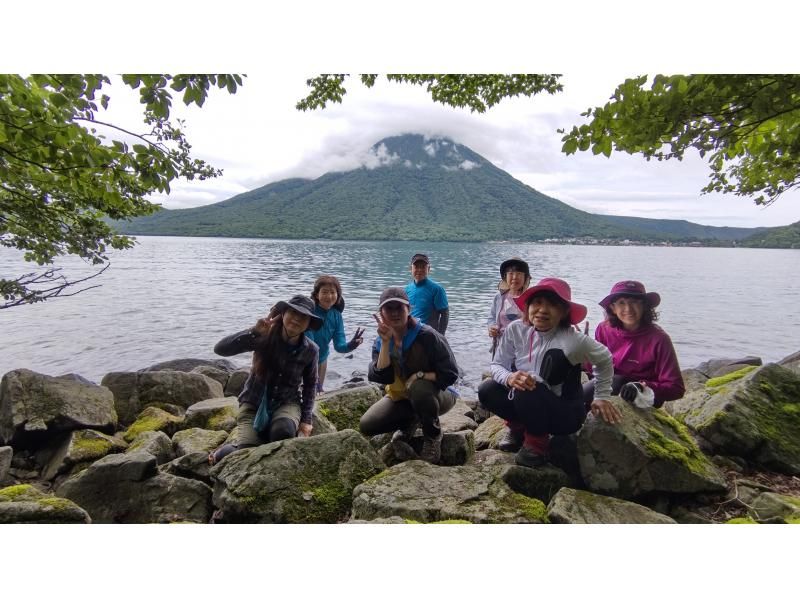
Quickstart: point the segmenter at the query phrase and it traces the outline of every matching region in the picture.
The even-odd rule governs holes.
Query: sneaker
[[[443,434],[440,432],[438,436],[434,438],[424,436],[423,446],[420,455],[421,459],[435,465],[440,461],[441,455],[441,445]]]
[[[419,426],[419,421],[414,421],[413,423],[403,428],[396,430],[393,434],[391,440],[393,442],[402,442],[409,443],[414,436]]]
[[[515,463],[518,465],[531,468],[545,465],[548,461],[548,456],[545,454],[538,453],[526,446],[522,446],[515,455]]]
[[[507,452],[517,452],[522,446],[524,438],[524,429],[520,428],[516,429],[506,426],[505,433],[499,441],[497,447],[499,450]]]

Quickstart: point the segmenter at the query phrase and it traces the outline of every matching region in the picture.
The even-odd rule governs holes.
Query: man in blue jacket
[[[440,284],[428,277],[430,270],[430,261],[427,255],[418,253],[411,258],[411,273],[414,280],[404,287],[412,307],[411,315],[422,323],[427,324],[444,336],[449,318],[449,307],[446,292]]]

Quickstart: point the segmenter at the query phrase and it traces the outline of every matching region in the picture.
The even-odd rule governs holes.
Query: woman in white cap
[[[611,356],[607,348],[595,340],[573,328],[586,317],[587,307],[571,301],[571,289],[565,281],[555,278],[545,278],[519,296],[515,301],[522,312],[522,318],[511,323],[501,337],[496,355],[491,365],[492,377],[479,386],[479,400],[484,407],[511,423],[513,430],[521,430],[521,447],[514,458],[517,464],[530,467],[542,465],[548,461],[550,434],[567,435],[577,431],[583,425],[586,415],[580,378],[582,363],[593,363],[596,383],[591,411],[613,425],[621,420],[619,412],[609,400],[613,372]]]
[[[625,280],[614,284],[609,294],[599,302],[606,312],[606,320],[595,329],[595,338],[611,351],[615,373],[612,385],[612,394],[619,394],[623,399],[641,406],[661,407],[664,402],[681,398],[685,392],[685,387],[674,347],[668,334],[654,322],[659,318],[655,310],[662,300],[657,292],[647,292],[641,281]],[[587,399],[593,391],[592,380],[585,387]]]
[[[314,314],[315,303],[309,297],[297,295],[286,301],[279,301],[270,311],[268,316],[257,321],[255,326],[224,338],[215,345],[214,352],[223,357],[253,351],[251,371],[239,396],[239,409],[237,419],[238,444],[226,444],[209,455],[209,463],[213,465],[235,450],[298,436],[309,436],[312,431],[312,412],[315,397],[317,378],[318,346],[304,335],[307,329],[318,330],[323,321]]]

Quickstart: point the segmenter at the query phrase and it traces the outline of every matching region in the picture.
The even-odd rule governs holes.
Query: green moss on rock
[[[35,500],[40,498],[43,496],[41,492],[28,484],[21,484],[8,487],[0,490],[0,502],[13,502],[21,500]]]
[[[707,389],[715,389],[731,382],[742,378],[760,366],[753,365],[749,365],[728,374],[710,379],[706,381],[705,385]]]
[[[725,522],[728,524],[757,524],[759,523],[752,518],[748,516],[744,517],[734,518]]]

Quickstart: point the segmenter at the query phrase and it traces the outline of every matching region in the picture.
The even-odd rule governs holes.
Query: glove
[[[640,383],[632,382],[628,382],[621,387],[620,393],[620,397],[629,403],[633,403],[637,395],[643,391],[643,387]]]

